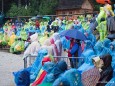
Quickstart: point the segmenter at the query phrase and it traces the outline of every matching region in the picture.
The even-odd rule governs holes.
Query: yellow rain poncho
[[[8,45],[11,46],[15,41],[16,36],[15,33],[12,33],[12,34],[9,39]]]

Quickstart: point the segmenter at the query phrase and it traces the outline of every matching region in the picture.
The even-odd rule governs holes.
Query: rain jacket
[[[112,67],[114,67],[115,65],[115,41],[114,41],[109,44],[113,46],[113,49],[111,49],[112,61]]]
[[[50,73],[48,73],[43,82],[44,83],[52,83],[63,73],[67,70],[67,66],[66,62],[62,61],[59,61],[53,68]]]
[[[106,21],[101,22],[97,27],[96,27],[99,32],[100,36],[100,41],[103,41],[107,36],[107,30]]]
[[[15,41],[16,36],[13,32],[12,35],[10,37],[8,44],[9,45],[11,46]]]
[[[27,34],[25,30],[24,29],[20,31],[20,36],[22,40],[27,40],[28,35]]]
[[[79,71],[76,69],[72,69],[68,70],[57,79],[55,81],[52,86],[60,86],[62,84],[64,86],[82,86],[81,80],[81,76],[80,71]]]
[[[61,56],[62,52],[62,45],[59,34],[58,33],[54,33],[53,35],[54,43],[57,49],[57,56]]]
[[[100,72],[101,76],[99,80],[100,83],[99,84],[98,82],[97,86],[106,86],[104,85],[108,83],[106,82],[108,82],[112,79],[113,75],[113,69],[111,65],[112,60],[112,56],[109,54],[105,54],[107,55],[104,55],[100,57],[103,61],[104,63],[104,65],[101,69],[103,70]],[[103,83],[100,82],[105,82]]]
[[[31,37],[30,35],[31,43],[25,51],[24,54],[24,59],[27,55],[31,54],[33,54],[37,55],[39,50],[40,50],[40,43],[38,41],[38,34],[36,33],[37,34],[33,34]]]
[[[85,71],[94,67],[92,61],[93,56],[94,58],[94,51],[89,49],[87,51],[82,53],[82,57],[84,57],[84,62],[78,69],[80,72],[81,70],[81,73],[85,72]]]
[[[106,14],[103,7],[100,7],[100,12],[97,18],[96,19],[96,20],[99,25],[101,18],[106,18]]]
[[[44,69],[43,66],[38,74],[37,78],[36,79],[32,85],[33,86],[37,86],[35,85],[41,84],[47,74],[47,71],[45,71],[49,69],[47,69],[48,67],[46,66],[49,66],[50,69],[50,65],[47,65],[46,64]],[[47,64],[47,62],[51,62],[51,59],[48,57],[44,57],[42,60],[42,64],[44,67],[45,62]],[[51,66],[52,66],[52,65],[51,64]],[[46,67],[46,70],[45,69]]]
[[[38,55],[35,60],[31,66],[30,77],[30,81],[31,83],[34,82],[37,77],[38,73],[39,73],[41,68],[42,68],[42,60],[44,57],[45,56],[46,56],[48,52],[46,51],[48,50],[43,49],[39,51],[38,54]]]

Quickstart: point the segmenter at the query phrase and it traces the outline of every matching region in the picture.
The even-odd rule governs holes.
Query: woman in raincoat
[[[56,52],[54,55],[57,56],[61,56],[62,54],[62,44],[60,38],[59,33],[54,33],[52,37],[53,37],[54,42],[55,46],[56,50],[55,48]],[[58,62],[60,59],[61,58],[57,58]],[[55,60],[56,60],[56,59],[55,58]]]
[[[38,34],[36,33],[31,36],[30,37],[31,43],[25,51],[24,54],[23,58],[24,57],[25,59],[26,56],[30,54],[34,54],[37,55],[39,50],[40,50],[40,44],[38,40]]]
[[[105,84],[107,84],[107,82],[109,82],[113,76],[113,68],[112,69],[111,62],[112,62],[112,56],[110,54],[105,54],[105,55],[100,56],[100,61],[102,63],[102,66],[100,66],[100,64],[98,64],[100,66],[100,74],[101,74],[101,77],[100,76],[99,83],[97,84],[97,86],[105,86]],[[101,61],[102,61],[102,62]],[[103,82],[103,83],[102,82]]]

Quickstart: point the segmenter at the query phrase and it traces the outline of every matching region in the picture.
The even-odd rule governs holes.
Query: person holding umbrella
[[[80,57],[82,52],[81,44],[79,39],[74,39],[74,43],[71,49],[67,51],[68,50],[64,50],[68,52],[68,54],[69,54],[73,57]],[[73,68],[77,68],[77,62],[78,62],[77,58],[71,58],[70,62],[71,64],[72,69]]]

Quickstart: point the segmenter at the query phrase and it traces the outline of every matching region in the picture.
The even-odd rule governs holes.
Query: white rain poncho
[[[25,51],[24,53],[24,57],[22,58],[24,58],[30,54],[34,55],[32,54],[37,55],[39,50],[40,50],[40,43],[38,41],[38,34],[36,33],[34,34],[31,36],[30,35],[31,43]]]

